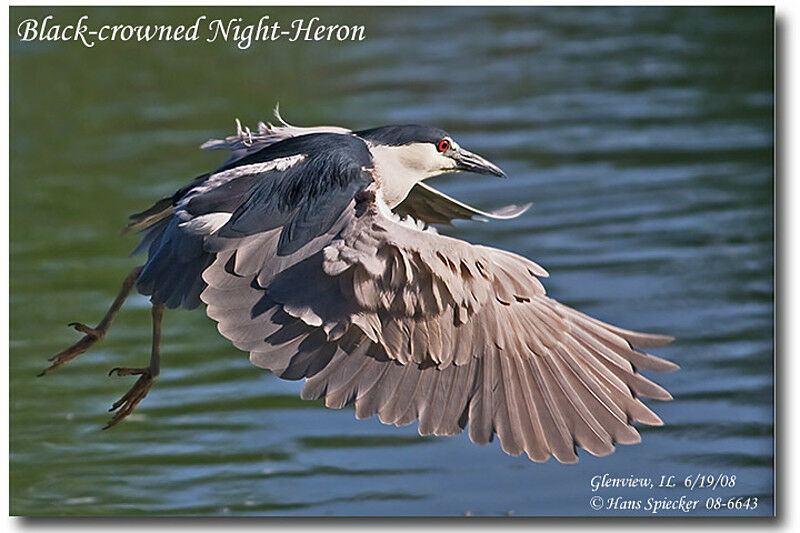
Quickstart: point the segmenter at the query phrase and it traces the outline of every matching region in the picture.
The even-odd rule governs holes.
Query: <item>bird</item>
[[[126,230],[143,234],[136,253],[146,253],[146,262],[130,271],[108,312],[95,327],[70,323],[84,337],[50,359],[51,363],[40,375],[49,374],[102,340],[132,289],[151,298],[152,350],[147,367],[114,367],[108,375],[139,376],[128,392],[112,405],[108,429],[127,417],[152,388],[160,373],[161,319],[166,309],[203,307],[223,337],[248,354],[252,364],[283,379],[304,380],[302,399],[323,399],[326,407],[339,409],[352,404],[359,420],[376,415],[382,423],[400,426],[417,421],[419,435],[454,435],[466,430],[472,442],[484,446],[497,436],[505,454],[525,454],[533,461],[577,462],[579,448],[597,457],[613,453],[616,444],[635,444],[642,440],[635,424],[662,425],[663,421],[640,398],[672,400],[670,393],[638,370],[671,371],[679,366],[642,350],[667,345],[674,337],[626,330],[595,319],[549,297],[541,281],[549,273],[535,262],[509,251],[470,243],[438,232],[456,219],[506,220],[524,214],[531,204],[481,211],[434,189],[426,180],[447,173],[472,173],[505,178],[499,166],[464,148],[446,131],[427,125],[390,125],[356,131],[336,126],[298,127],[284,121],[275,107],[276,124],[259,122],[255,132],[236,121],[236,134],[204,143],[200,148],[230,152],[227,162],[131,217]]]

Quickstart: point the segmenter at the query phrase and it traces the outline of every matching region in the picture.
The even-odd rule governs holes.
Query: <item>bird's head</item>
[[[450,172],[470,172],[505,177],[504,173],[499,167],[482,157],[463,148],[444,130],[427,126],[409,125],[391,125],[355,132],[356,135],[368,142],[373,159],[376,179],[380,182],[386,202],[391,206],[401,202],[416,183],[426,179]]]

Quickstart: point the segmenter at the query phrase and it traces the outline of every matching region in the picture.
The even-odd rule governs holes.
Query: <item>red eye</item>
[[[437,148],[439,152],[443,152],[447,151],[450,147],[450,143],[448,140],[444,139],[438,142]]]

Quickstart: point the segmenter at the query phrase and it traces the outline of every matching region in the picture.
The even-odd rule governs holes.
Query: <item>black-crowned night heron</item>
[[[548,298],[538,278],[548,276],[541,266],[512,253],[443,236],[428,226],[464,217],[507,218],[520,214],[527,206],[482,213],[425,185],[424,180],[445,173],[466,171],[503,177],[500,168],[463,148],[446,131],[426,126],[387,126],[355,132],[337,127],[298,128],[288,125],[279,118],[279,126],[260,124],[257,132],[241,129],[230,138],[206,142],[205,148],[231,150],[228,162],[133,217],[129,228],[146,232],[138,250],[148,250],[147,262],[132,271],[108,313],[95,328],[71,324],[86,336],[54,358],[44,374],[66,363],[102,338],[133,285],[152,300],[153,345],[150,363],[146,368],[115,368],[111,373],[140,376],[130,391],[112,406],[111,427],[129,414],[150,389],[159,372],[160,319],[164,308],[194,308],[203,302],[222,335],[248,354],[252,363],[288,380],[306,378],[302,398],[323,398],[327,407],[340,408],[353,402],[359,419],[377,414],[383,423],[400,425],[419,420],[419,434],[452,435],[469,426],[470,440],[483,445],[498,434],[505,452],[516,455],[524,451],[533,460],[577,461],[576,445],[598,456],[613,452],[615,442],[629,444],[641,441],[633,422],[657,425],[663,422],[636,397],[671,399],[668,392],[636,372],[640,368],[660,371],[673,370],[677,365],[634,349],[665,345],[671,337],[631,332],[599,321]]]

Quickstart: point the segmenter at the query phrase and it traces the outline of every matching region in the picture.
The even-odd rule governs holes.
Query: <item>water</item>
[[[702,513],[759,515],[772,513],[773,390],[772,9],[277,9],[13,9],[12,22],[51,12],[66,23],[87,12],[95,23],[187,23],[204,13],[210,18],[240,16],[253,23],[264,13],[285,21],[317,14],[325,21],[367,25],[365,43],[258,43],[245,52],[221,43],[160,44],[107,43],[88,50],[76,44],[11,44],[11,512],[40,515],[178,514],[383,515],[586,515],[630,513],[591,510],[590,479],[599,474],[684,477],[697,473],[737,475],[732,490],[656,490],[651,496],[699,498]],[[675,395],[674,402],[648,402],[667,424],[661,428],[642,428],[643,442],[600,459],[581,452],[578,465],[538,464],[503,454],[497,441],[481,449],[465,437],[418,438],[415,425],[397,429],[297,399],[302,383],[282,381],[254,367],[222,338],[202,311],[166,314],[162,378],[131,419],[109,431],[100,431],[109,405],[128,389],[130,379],[105,377],[111,366],[144,364],[149,352],[149,310],[144,297],[131,298],[101,346],[45,379],[34,378],[49,356],[77,339],[68,321],[98,321],[136,259],[127,256],[137,240],[118,234],[126,216],[220,163],[221,154],[198,151],[197,144],[232,131],[234,116],[254,125],[278,100],[287,119],[302,125],[333,124],[355,127],[419,121],[445,127],[461,144],[498,162],[511,177],[505,181],[470,175],[440,177],[438,187],[483,208],[530,200],[534,209],[513,222],[461,223],[450,233],[474,242],[490,243],[531,257],[552,272],[546,289],[561,301],[628,328],[675,335],[677,342],[656,352],[682,365],[678,373],[652,376]],[[759,497],[757,510],[704,511],[706,497]],[[650,497],[632,488],[599,492],[601,496]]]

